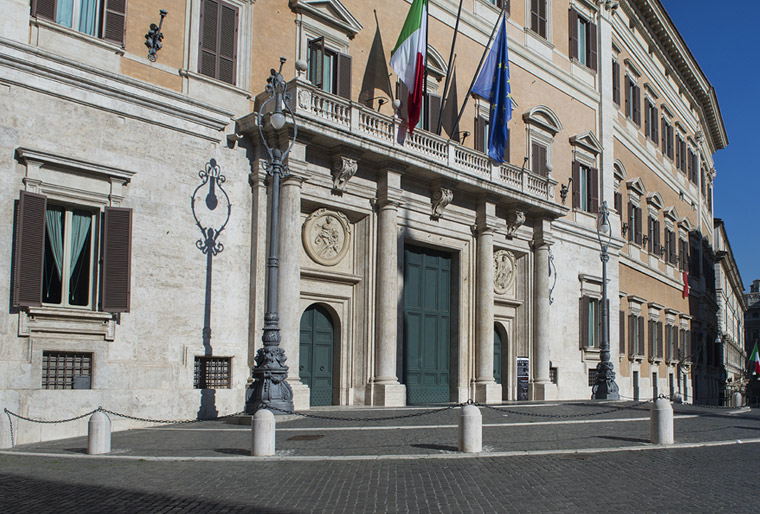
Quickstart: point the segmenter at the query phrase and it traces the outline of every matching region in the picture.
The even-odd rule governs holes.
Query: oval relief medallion
[[[515,259],[511,252],[504,250],[499,250],[494,253],[494,292],[497,294],[504,294],[511,290],[515,279]]]
[[[311,259],[320,264],[327,266],[334,266],[344,259],[350,245],[350,225],[346,216],[341,213],[321,208],[310,215],[303,225],[302,236],[304,248]]]

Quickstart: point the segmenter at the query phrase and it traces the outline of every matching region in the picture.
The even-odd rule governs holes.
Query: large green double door
[[[333,405],[333,357],[334,335],[333,325],[329,315],[325,309],[316,305],[311,305],[302,315],[300,324],[299,359],[299,372],[301,381],[310,388],[310,406]]]
[[[404,381],[407,391],[407,403],[412,404],[446,402],[450,401],[450,386],[451,278],[451,254],[416,247],[406,246],[404,254],[404,299],[403,308],[404,330]]]

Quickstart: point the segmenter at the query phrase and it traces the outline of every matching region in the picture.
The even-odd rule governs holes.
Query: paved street
[[[395,420],[377,420],[388,415],[425,412],[418,410],[316,410],[311,413],[337,417],[366,417],[375,421],[292,420],[278,423],[276,461],[248,457],[251,433],[247,427],[221,422],[208,422],[114,433],[112,457],[84,457],[85,438],[21,446],[0,455],[0,504],[5,512],[331,512],[756,512],[757,463],[760,459],[760,414],[755,410],[742,412],[675,406],[676,448],[664,449],[648,444],[648,405],[621,409],[590,402],[547,406],[504,406],[501,411],[483,409],[485,452],[477,458],[456,453],[458,409]],[[180,460],[152,460],[158,455]]]

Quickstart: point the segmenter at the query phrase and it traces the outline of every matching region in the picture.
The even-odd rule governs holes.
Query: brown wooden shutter
[[[572,202],[573,208],[579,209],[581,205],[580,192],[580,163],[575,160],[572,164]]]
[[[617,212],[621,217],[622,220],[622,195],[620,192],[616,191],[614,194],[614,207]]]
[[[238,37],[238,8],[222,2],[221,6],[218,48],[218,67],[217,78],[222,81],[234,85],[236,81],[237,43]]]
[[[663,356],[663,325],[662,321],[657,321],[657,358],[662,360]]]
[[[632,97],[631,99],[632,91],[632,82],[630,78],[626,74],[625,81],[625,113],[627,117],[632,117],[632,111],[631,107]]]
[[[635,238],[635,207],[629,200],[628,205],[628,241],[633,242]]]
[[[127,0],[105,0],[103,12],[102,37],[105,40],[114,42],[124,46],[125,41],[126,23]]]
[[[644,318],[639,315],[638,320],[639,330],[636,354],[639,355],[643,355],[643,346],[645,334],[644,329]]]
[[[619,313],[619,354],[624,356],[625,352],[625,312],[621,310]]]
[[[588,328],[589,324],[589,308],[590,298],[584,295],[580,300],[580,313],[579,317],[580,327],[580,348],[588,348],[589,338]]]
[[[475,132],[474,143],[476,151],[484,152],[486,151],[485,146],[485,133],[487,125],[485,119],[479,116],[475,120]]]
[[[661,119],[661,132],[662,150],[663,154],[667,154],[667,128],[665,118]]]
[[[538,6],[539,0],[531,0],[531,28],[534,32],[539,33]]]
[[[589,183],[588,187],[590,195],[589,202],[589,207],[588,212],[593,213],[599,213],[599,189],[598,168],[589,168]]]
[[[620,106],[620,66],[617,61],[613,60],[612,67],[612,76],[613,86],[612,91],[613,97],[613,101],[616,105]]]
[[[629,359],[633,357],[635,353],[635,345],[636,347],[635,334],[636,318],[632,313],[628,317],[628,325],[629,329],[628,332],[629,336],[628,341],[628,351]]]
[[[200,74],[214,78],[217,76],[217,57],[218,21],[219,3],[214,0],[202,0],[200,19],[200,45],[198,69]]]
[[[351,56],[346,54],[338,53],[335,58],[336,66],[336,87],[335,94],[342,97],[351,100]],[[440,108],[440,97],[438,97],[438,108],[436,111],[436,117]],[[428,99],[433,95],[429,95]]]
[[[588,45],[588,56],[587,61],[588,67],[594,71],[598,71],[598,67],[597,63],[598,61],[597,38],[597,28],[596,24],[589,22]]]
[[[648,326],[648,356],[650,361],[654,360],[655,354],[655,342],[654,344],[655,333],[654,326],[655,322],[650,319],[647,324]]]
[[[648,99],[645,99],[645,113],[644,119],[645,125],[644,129],[646,137],[651,137],[652,132],[651,127],[652,123],[655,121],[651,119],[651,115],[650,102]]]
[[[32,0],[31,11],[32,16],[45,19],[52,21],[56,21],[56,10],[57,0]]]
[[[45,230],[46,196],[22,191],[20,195],[16,231],[15,266],[13,281],[13,305],[17,307],[22,306],[42,306],[42,273],[45,244]]]
[[[441,100],[440,96],[432,94],[428,94],[426,107],[427,111],[426,115],[427,121],[427,125],[426,129],[432,132],[436,130],[440,116]]]
[[[633,120],[640,128],[641,124],[641,112],[640,89],[638,86],[633,86]]]
[[[543,37],[546,38],[547,34],[547,0],[538,0],[538,5],[539,29],[538,33]]]
[[[106,207],[105,211],[103,227],[102,286],[101,291],[101,307],[104,312],[130,312],[131,250],[132,210],[124,208]]]
[[[658,126],[657,119],[659,114],[658,110],[654,104],[653,104],[651,108],[652,109],[652,113],[651,117],[653,126],[652,127],[652,135],[651,139],[656,145],[659,141]]]
[[[579,59],[578,42],[578,14],[572,7],[569,11],[569,55],[571,59],[576,58],[574,59]]]
[[[642,211],[640,207],[635,207],[635,224],[634,222],[635,228],[635,233],[634,240],[636,244],[641,245],[642,241]]]

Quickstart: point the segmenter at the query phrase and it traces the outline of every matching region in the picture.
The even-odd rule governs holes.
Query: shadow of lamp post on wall
[[[295,117],[287,104],[291,96],[286,91],[287,85],[283,78],[281,72],[286,59],[281,57],[279,72],[272,68],[265,88],[268,98],[259,108],[257,122],[263,146],[268,158],[264,168],[271,178],[269,244],[269,251],[267,263],[267,283],[266,308],[262,340],[263,346],[257,350],[252,376],[254,380],[246,392],[245,413],[254,414],[257,410],[271,408],[275,414],[293,413],[293,396],[291,387],[286,381],[288,368],[285,364],[286,358],[284,349],[279,346],[281,340],[279,322],[277,293],[279,276],[279,254],[278,250],[280,181],[288,172],[287,166],[284,162],[296,140],[297,128]],[[279,132],[287,123],[285,112],[290,116],[293,130],[293,135],[289,145],[284,152],[278,147],[270,148],[264,133],[264,113],[272,100],[274,102],[268,123],[275,132]]]
[[[602,262],[602,323],[600,351],[600,361],[597,366],[597,373],[596,382],[592,388],[592,399],[600,399],[619,400],[618,386],[615,381],[615,375],[610,358],[609,329],[609,310],[607,306],[607,264],[609,260],[608,251],[612,233],[609,218],[609,212],[606,201],[604,201],[597,222],[597,234],[601,249],[600,258]]]

